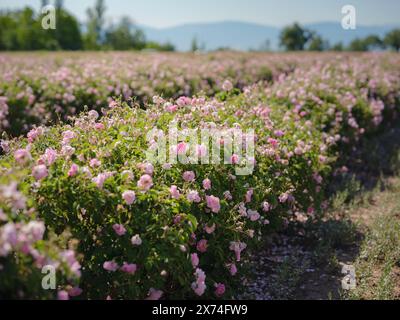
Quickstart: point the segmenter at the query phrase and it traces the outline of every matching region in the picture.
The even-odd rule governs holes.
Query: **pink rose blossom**
[[[201,199],[198,192],[193,190],[190,190],[188,193],[187,197],[188,201],[198,203],[202,202],[201,201]]]
[[[174,105],[170,103],[167,103],[165,106],[165,110],[168,112],[172,113],[177,111],[178,107],[177,105]]]
[[[179,97],[176,101],[177,105],[181,107],[188,105],[191,103],[191,99],[189,97],[181,96],[183,97]]]
[[[68,176],[71,177],[75,176],[78,173],[79,169],[78,165],[74,164],[72,164],[68,172]]]
[[[197,244],[197,250],[202,253],[205,253],[207,250],[208,244],[207,240],[204,239],[200,240]]]
[[[104,130],[105,127],[103,123],[96,123],[94,126],[95,129],[99,131]]]
[[[225,80],[222,85],[222,89],[225,91],[231,91],[233,89],[233,85],[232,85],[231,81],[227,80]]]
[[[237,274],[237,268],[235,264],[233,263],[231,264],[230,265],[229,270],[231,275],[234,276]]]
[[[5,152],[3,153],[8,153],[10,151],[9,142],[5,140],[1,140],[0,143],[0,145],[1,149]]]
[[[57,153],[54,149],[48,148],[45,151],[44,156],[43,154],[42,158],[49,166],[53,164],[55,161],[57,157]]]
[[[114,223],[113,228],[115,232],[118,236],[123,236],[126,232],[126,230],[124,226],[120,224],[115,224]]]
[[[137,265],[135,264],[129,264],[125,262],[124,262],[120,269],[122,272],[127,273],[132,275],[135,274],[135,273],[137,269]]]
[[[35,141],[39,136],[43,134],[43,132],[44,132],[42,127],[38,127],[38,128],[33,129],[28,132],[27,137],[29,142],[31,143]]]
[[[153,175],[154,171],[154,166],[150,163],[146,163],[144,166],[144,172],[149,175]]]
[[[94,121],[98,119],[99,117],[99,115],[97,111],[95,110],[90,110],[88,113],[88,117],[92,120]]]
[[[273,138],[268,138],[268,143],[272,145],[273,149],[274,148],[278,147],[278,140],[277,140]]]
[[[233,198],[232,193],[231,195],[230,191],[225,191],[223,194],[224,198],[228,201],[231,201]]]
[[[69,296],[72,297],[76,297],[82,294],[83,290],[81,288],[77,287],[74,287],[69,290],[68,291]]]
[[[187,171],[183,173],[183,179],[187,182],[193,182],[195,179],[195,173],[192,171]]]
[[[118,264],[116,262],[112,261],[106,261],[105,263],[104,261],[103,268],[106,270],[110,272],[114,272],[118,270]]]
[[[134,191],[128,190],[124,192],[123,191],[122,197],[127,205],[131,205],[135,202],[136,198],[136,195]]]
[[[90,164],[89,164],[91,168],[96,168],[101,166],[101,162],[96,158],[90,160]]]
[[[118,103],[115,101],[113,100],[109,102],[109,108],[112,109],[118,106]]]
[[[213,213],[217,213],[219,212],[221,208],[220,203],[220,199],[218,197],[212,196],[206,196],[207,206]]]
[[[66,157],[71,157],[75,152],[75,148],[72,147],[68,145],[64,145],[66,146],[63,146],[61,150],[61,154]]]
[[[73,131],[69,130],[68,130],[64,132],[63,132],[62,136],[63,138],[62,143],[65,145],[70,143],[72,139],[73,139],[77,136],[76,135]]]
[[[281,130],[278,130],[274,131],[275,136],[280,137],[282,137],[284,134],[285,133]]]
[[[179,199],[180,197],[181,196],[177,186],[173,185],[170,188],[170,194],[173,199]]]
[[[142,176],[141,177],[138,182],[137,185],[140,189],[144,191],[148,191],[153,185],[153,181],[151,176],[147,174],[146,174]]]
[[[92,179],[92,183],[93,181],[97,186],[100,189],[102,189],[106,180],[112,176],[113,174],[109,172],[105,172],[107,173],[101,173],[96,177]]]
[[[196,295],[201,296],[203,295],[206,289],[205,281],[206,277],[204,271],[198,268],[195,273],[196,280],[192,284],[191,286]]]
[[[25,149],[19,149],[15,151],[14,156],[14,157],[18,164],[22,165],[24,164],[31,159],[31,156],[29,152]]]
[[[207,178],[208,179],[203,180],[203,188],[206,190],[210,190],[212,186],[211,180]]]
[[[192,253],[191,256],[191,261],[193,268],[197,268],[199,263],[199,259],[197,253]]]
[[[269,203],[265,201],[262,205],[264,213],[265,212],[269,212],[272,208],[272,207]]]
[[[152,288],[151,288],[148,293],[148,298],[147,296],[146,300],[158,300],[162,297],[163,293],[163,291]]]
[[[256,211],[250,210],[250,209],[247,211],[247,215],[250,220],[254,222],[255,221],[259,220],[260,218],[260,214]]]
[[[32,173],[33,177],[37,180],[41,180],[47,177],[48,175],[48,171],[46,166],[44,165],[40,165],[36,166],[32,169]]]
[[[207,224],[204,228],[204,229],[207,234],[211,234],[214,233],[214,232],[216,228],[215,222],[210,228]]]
[[[57,295],[57,299],[63,301],[69,300],[69,296],[67,291],[63,290],[59,290],[61,291],[58,291]]]
[[[140,246],[142,244],[142,240],[139,235],[136,235],[132,237],[131,240],[132,245],[136,246]]]
[[[221,283],[217,283],[216,285],[215,283],[215,295],[218,297],[222,297],[224,295],[226,288],[225,290],[225,285]]]
[[[250,203],[252,200],[253,193],[253,189],[249,189],[246,193],[245,197],[245,201],[246,203]]]

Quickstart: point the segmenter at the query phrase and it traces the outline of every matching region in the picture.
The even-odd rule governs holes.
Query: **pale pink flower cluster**
[[[27,137],[29,143],[33,143],[36,139],[42,135],[43,135],[44,131],[45,130],[41,127],[38,127],[33,129],[28,132]]]
[[[94,159],[91,159],[89,164],[91,168],[97,168],[101,166],[101,161],[96,158],[92,158]]]
[[[195,275],[196,280],[192,284],[191,286],[196,295],[201,296],[203,295],[206,289],[206,283],[205,285],[206,276],[203,270],[197,268],[194,275]]]
[[[255,221],[259,220],[261,216],[260,215],[257,211],[253,210],[249,210],[251,209],[247,210],[247,216],[250,220],[254,222]]]
[[[73,177],[77,175],[79,171],[79,166],[75,164],[72,164],[68,172],[68,176],[71,177]]]
[[[126,273],[132,275],[136,273],[137,269],[137,266],[138,265],[125,262],[120,266],[114,261],[105,261],[103,264],[103,269],[109,272],[115,272],[119,270],[124,273]]]
[[[30,153],[27,149],[19,149],[14,152],[14,158],[17,162],[18,164],[23,165],[28,162],[31,158],[31,154]]]
[[[109,172],[104,172],[106,173],[100,173],[99,175],[92,179],[92,183],[93,181],[99,189],[103,189],[103,188],[105,181],[113,176],[113,173]]]
[[[81,266],[77,259],[76,258],[75,252],[72,250],[66,250],[60,253],[61,259],[62,262],[66,263],[72,273],[76,275],[74,276],[80,277],[81,275]]]
[[[56,150],[55,150],[51,148],[47,148],[44,153],[40,158],[38,162],[40,164],[45,164],[49,166],[51,166],[56,160],[58,155]]]
[[[22,210],[26,208],[26,203],[27,199],[26,198],[17,188],[17,182],[13,182],[8,185],[2,186],[0,186],[0,199],[10,205],[12,210],[16,212],[17,211]]]
[[[34,244],[42,239],[45,231],[45,227],[43,222],[33,220],[26,224],[9,222],[6,224],[0,227],[0,256],[5,257],[13,251],[20,251],[26,254],[30,254],[34,257],[38,257],[37,252],[33,247]]]
[[[69,145],[71,141],[75,138],[76,138],[76,134],[72,131],[71,130],[67,130],[62,133],[62,138],[63,136],[62,143],[64,145]]]
[[[182,196],[181,195],[179,191],[177,186],[173,185],[170,188],[170,194],[173,199],[178,199]]]

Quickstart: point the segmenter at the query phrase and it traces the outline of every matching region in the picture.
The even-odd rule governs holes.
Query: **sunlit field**
[[[353,196],[355,177],[360,174],[381,176],[381,172],[375,172],[387,152],[365,147],[397,128],[400,108],[400,55],[395,53],[243,53],[228,51],[212,53],[95,52],[77,53],[0,53],[0,298],[61,299],[264,299],[259,290],[252,289],[258,254],[268,258],[272,251],[265,251],[278,235],[307,242],[310,251],[329,260],[330,272],[340,275],[342,260],[335,250],[360,241],[352,221],[343,212],[354,210],[354,201],[362,189],[360,185]],[[361,299],[371,297],[369,280],[365,270],[372,267],[356,255],[353,259],[363,285],[350,292],[330,292],[336,297]],[[287,260],[287,270],[279,284],[289,295],[288,281],[297,271],[302,279],[302,266]],[[393,248],[383,258],[392,270],[399,261],[398,249]],[[44,290],[52,281],[44,278],[43,267],[57,274],[56,290]],[[391,292],[384,291],[380,297],[398,297],[394,286]],[[397,229],[392,234],[390,243],[400,243]],[[397,278],[390,273],[381,276],[389,283]],[[398,227],[399,221],[391,217],[390,227]],[[284,268],[268,264],[273,273]],[[177,130],[175,138],[171,139],[171,125]],[[297,296],[274,296],[268,298],[292,298]],[[393,144],[399,137],[384,140]],[[339,223],[331,228],[326,222]],[[382,248],[391,249],[384,241]],[[377,161],[368,165],[361,161]]]

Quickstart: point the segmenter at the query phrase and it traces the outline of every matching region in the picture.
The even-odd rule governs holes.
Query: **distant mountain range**
[[[190,50],[193,39],[196,38],[199,45],[203,45],[206,50],[214,50],[220,48],[227,47],[238,50],[260,49],[262,47],[268,47],[272,50],[279,50],[279,36],[281,28],[252,23],[232,21],[224,21],[226,22],[204,23],[193,23],[160,29],[141,25],[140,27],[144,32],[148,40],[151,40],[163,43],[170,42],[176,46],[177,50],[182,51]],[[371,34],[375,34],[379,36],[384,36],[387,32],[400,25],[368,26],[357,26],[356,30],[346,30],[342,29],[340,22],[322,22],[305,25],[303,26],[315,31],[324,38],[328,40],[331,45],[340,42],[346,45],[354,39],[358,37],[364,37]]]

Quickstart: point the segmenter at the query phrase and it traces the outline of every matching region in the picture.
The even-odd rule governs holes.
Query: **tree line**
[[[295,24],[285,27],[280,34],[280,46],[287,51],[301,51],[305,50],[312,51],[324,51],[328,50],[337,51],[342,51],[346,50],[351,51],[362,51],[385,50],[389,49],[398,52],[400,49],[400,29],[395,29],[389,32],[382,38],[376,35],[370,35],[364,38],[355,38],[348,46],[344,46],[342,43],[338,43],[331,46],[328,41],[324,39],[314,31],[303,27],[297,23],[293,23]]]
[[[143,31],[136,27],[129,17],[122,17],[117,24],[106,25],[106,9],[104,0],[97,0],[93,8],[87,8],[87,23],[81,26],[77,19],[69,12],[64,8],[62,0],[55,0],[56,20],[56,28],[45,30],[42,26],[42,20],[45,15],[29,7],[26,7],[20,10],[6,11],[0,11],[0,50],[14,51],[23,50],[136,50],[148,49],[160,51],[174,51],[175,49],[173,45],[169,43],[162,44],[155,42],[147,41]],[[42,8],[49,4],[49,1],[42,0]]]

